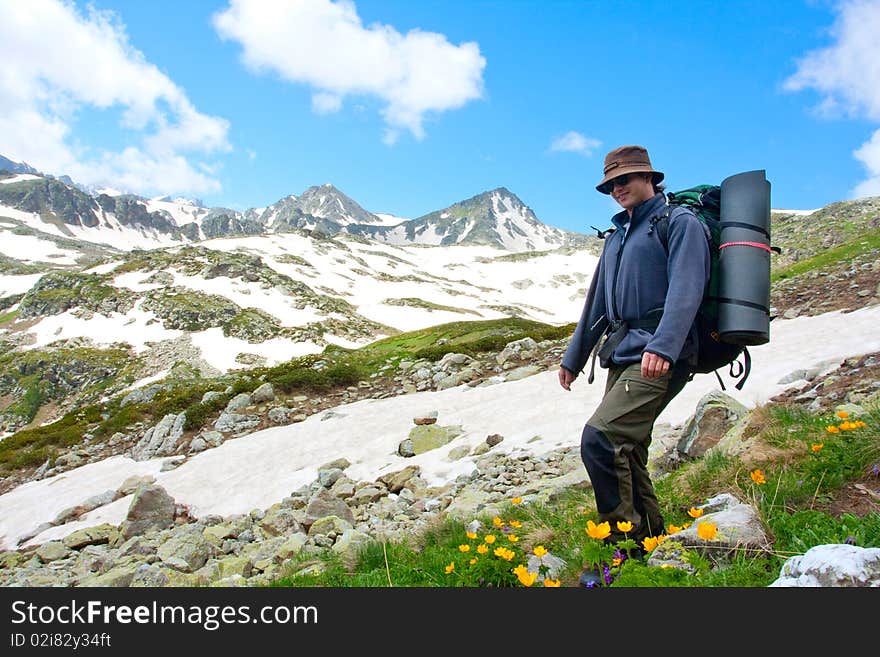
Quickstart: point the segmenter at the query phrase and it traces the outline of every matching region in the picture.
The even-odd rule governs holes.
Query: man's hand
[[[570,391],[570,386],[572,382],[576,379],[576,375],[564,367],[560,366],[558,374],[559,382],[562,388]]]
[[[645,351],[642,355],[641,364],[641,375],[645,378],[657,378],[667,373],[670,368],[670,362],[664,358],[653,353]]]

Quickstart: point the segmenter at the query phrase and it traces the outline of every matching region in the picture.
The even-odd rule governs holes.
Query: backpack
[[[741,390],[750,372],[751,366],[751,357],[746,345],[724,340],[718,330],[719,300],[721,225],[720,208],[721,186],[704,184],[680,191],[665,193],[669,206],[666,213],[651,220],[664,247],[668,251],[668,219],[674,206],[682,206],[691,209],[703,226],[709,243],[710,257],[710,277],[695,320],[697,332],[697,353],[693,365],[695,373],[715,373],[722,388],[726,389],[717,370],[728,365],[730,376],[739,380],[735,387]],[[743,362],[738,361],[741,355]]]
[[[721,185],[702,184],[676,192],[666,192],[668,206],[664,213],[651,219],[650,232],[656,229],[661,243],[668,254],[668,221],[673,208],[678,205],[692,210],[703,227],[709,244],[710,258],[710,277],[695,319],[697,346],[697,352],[690,362],[694,373],[715,373],[723,391],[726,387],[717,370],[727,366],[731,377],[739,380],[735,387],[741,390],[751,370],[751,356],[746,346],[768,342],[769,336],[755,338],[754,334],[746,336],[735,333],[724,334],[719,329],[719,313],[721,300],[729,303],[734,300],[721,298],[719,293],[721,257]],[[594,228],[601,240],[613,232],[614,228],[601,231]],[[760,310],[769,316],[769,308],[760,306]],[[768,247],[772,251],[779,252],[778,247]],[[749,225],[749,229],[754,230],[755,226]],[[737,300],[736,303],[749,303]]]

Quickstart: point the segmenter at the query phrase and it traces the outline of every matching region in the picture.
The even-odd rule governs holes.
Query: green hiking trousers
[[[678,363],[663,376],[649,379],[642,376],[640,363],[609,368],[604,396],[585,426],[581,442],[581,456],[593,485],[600,522],[609,521],[612,531],[612,541],[624,537],[616,528],[617,521],[627,521],[633,523],[633,529],[626,535],[640,542],[645,537],[658,535],[665,531],[663,519],[647,467],[648,455],[654,421],[670,401],[682,390],[691,374],[686,362]]]

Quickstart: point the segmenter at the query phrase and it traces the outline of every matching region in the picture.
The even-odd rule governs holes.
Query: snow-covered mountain
[[[300,230],[319,233],[325,235],[334,235],[342,232],[344,226],[357,223],[365,223],[369,225],[381,223],[380,219],[367,211],[346,195],[328,183],[318,187],[310,187],[300,196],[290,195],[269,206],[259,215],[254,214],[270,233]]]
[[[346,232],[356,232],[392,244],[413,243],[435,245],[468,244],[485,244],[516,252],[553,249],[570,243],[570,233],[545,225],[538,220],[533,211],[515,195],[505,188],[501,187],[475,196],[419,218],[390,227],[385,226],[377,227],[349,226]]]
[[[378,217],[367,211],[350,198],[329,183],[323,185],[310,187],[297,199],[297,204],[303,213],[319,218],[331,220],[342,226],[353,224],[376,224],[381,223]]]
[[[483,193],[412,220],[370,212],[330,183],[307,188],[301,195],[289,195],[267,206],[240,211],[221,207],[206,207],[198,200],[162,196],[148,199],[110,189],[85,188],[66,177],[44,176],[30,166],[1,158],[0,163],[0,215],[22,221],[39,231],[43,224],[54,224],[64,236],[120,249],[130,247],[151,248],[228,236],[269,234],[302,231],[329,236],[345,233],[359,235],[390,244],[419,244],[430,245],[481,244],[515,252],[553,249],[565,245],[584,244],[585,235],[545,226],[517,196],[504,187]]]
[[[0,171],[7,171],[11,173],[32,174],[39,174],[39,171],[38,171],[26,163],[15,162],[1,155],[0,156]]]
[[[184,226],[190,223],[199,224],[209,210],[199,199],[175,198],[164,196],[149,199],[144,202],[148,212],[166,213],[171,216],[178,227]]]

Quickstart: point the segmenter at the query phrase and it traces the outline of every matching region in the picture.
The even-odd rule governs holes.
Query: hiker
[[[592,384],[595,358],[608,370],[604,396],[584,427],[580,453],[593,487],[600,522],[609,521],[612,533],[606,541],[616,543],[625,537],[616,527],[617,521],[632,521],[633,528],[626,536],[637,541],[665,533],[664,522],[646,464],[654,421],[667,404],[680,392],[691,376],[690,358],[696,352],[694,322],[710,272],[710,249],[703,227],[689,208],[671,213],[668,226],[668,256],[653,223],[668,210],[663,184],[664,173],[654,170],[645,147],[630,144],[610,151],[604,160],[604,177],[595,189],[611,196],[624,209],[611,218],[614,229],[605,239],[604,248],[593,277],[581,317],[558,370],[559,384],[567,391],[592,357],[589,380]]]

